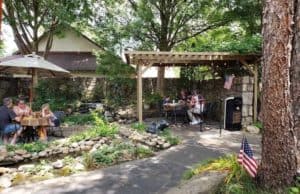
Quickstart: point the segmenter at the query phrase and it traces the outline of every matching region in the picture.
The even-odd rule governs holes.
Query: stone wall
[[[180,79],[166,79],[165,88],[166,89],[165,93],[176,97],[182,87],[186,88],[190,90],[196,87],[203,94],[207,101],[216,104],[214,112],[211,116],[212,119],[217,120],[222,119],[224,110],[220,100],[230,96],[243,97],[243,107],[242,111],[243,119],[243,125],[247,125],[253,122],[253,84],[254,80],[253,77],[246,76],[244,77],[240,77],[234,78],[232,87],[230,90],[224,89],[224,79],[196,81],[184,86]],[[99,101],[104,98],[107,92],[117,90],[111,87],[107,80],[100,78],[95,79],[91,78],[73,78],[69,81],[75,82],[78,87],[86,96],[84,96],[82,100],[89,101]],[[0,97],[7,96],[16,96],[20,90],[23,91],[29,90],[25,88],[14,79],[8,78],[2,79],[0,81]],[[136,99],[136,91],[135,80],[132,80],[133,82],[130,87],[125,84],[121,87],[119,92],[123,93],[125,92],[124,96],[134,103]],[[156,79],[152,78],[143,79],[143,94],[146,95],[154,91],[156,87]],[[84,92],[80,89],[85,88]]]
[[[224,89],[224,82],[222,79],[216,80],[211,80],[203,82],[199,86],[199,88],[202,93],[208,101],[209,102],[220,102],[220,99],[224,100],[226,98],[231,96],[238,97],[242,97],[243,102],[242,111],[242,125],[245,126],[251,124],[253,121],[253,109],[254,85],[253,87],[254,82],[254,78],[249,76],[246,76],[242,77],[238,77],[234,78],[233,83],[233,84],[230,90]],[[218,120],[223,117],[223,113],[224,111],[223,109],[224,105],[223,102],[221,108],[218,110],[220,114],[216,114]]]

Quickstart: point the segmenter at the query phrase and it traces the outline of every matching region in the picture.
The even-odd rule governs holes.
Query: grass
[[[91,113],[88,113],[86,114],[71,115],[64,118],[63,123],[70,125],[83,125],[92,124],[90,125],[94,124],[95,120],[93,114]]]
[[[252,124],[261,130],[263,129],[263,125],[262,122],[258,121]]]
[[[8,151],[13,151],[21,149],[19,150],[25,150],[30,153],[39,152],[44,150],[49,147],[49,144],[47,143],[45,143],[37,141],[37,142],[28,143],[22,144],[10,145],[6,145],[7,152]]]
[[[140,123],[136,122],[138,123],[133,123],[131,126],[132,128],[140,132],[145,132],[146,130],[146,125],[144,123]]]
[[[148,157],[153,155],[153,151],[150,149],[142,147],[137,146],[137,147],[132,144],[126,143],[115,143],[109,146],[105,146],[91,153],[88,153],[84,154],[84,166],[88,169],[92,169],[104,166],[107,166],[115,164],[119,162],[129,160],[143,158]]]
[[[267,194],[271,192],[263,190],[258,188],[255,182],[244,170],[238,163],[237,160],[236,155],[229,155],[215,160],[208,160],[197,165],[193,169],[189,170],[184,173],[183,178],[187,180],[191,178],[195,175],[197,175],[207,171],[218,171],[229,172],[225,179],[223,184],[218,188],[217,193],[234,194]]]
[[[159,135],[163,137],[172,145],[178,145],[180,142],[180,140],[178,136],[173,136],[171,133],[169,128],[167,128],[163,130]]]

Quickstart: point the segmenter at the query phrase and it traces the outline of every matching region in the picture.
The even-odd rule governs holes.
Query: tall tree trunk
[[[291,79],[290,74],[290,68],[292,56],[292,40],[293,36],[292,27],[294,16],[294,1],[278,0],[264,0],[263,33],[264,40],[263,45],[263,94],[262,113],[264,130],[262,140],[262,160],[259,171],[259,181],[265,188],[279,189],[291,184],[296,173],[296,149],[295,145],[296,141],[294,134],[294,123],[292,109],[292,103],[290,83]]]
[[[160,67],[158,68],[157,81],[157,92],[162,96],[164,96],[165,86],[165,67]],[[169,51],[172,49],[168,47],[168,43],[167,40],[161,40],[161,45],[160,43],[159,50],[162,51]]]
[[[300,152],[299,154],[300,146],[299,140],[300,138],[300,1],[296,0],[295,3],[295,7],[294,28],[293,51],[292,55],[291,78],[292,102],[293,100],[292,106],[292,110],[294,114],[294,130],[296,134],[297,138],[297,169],[300,169]]]

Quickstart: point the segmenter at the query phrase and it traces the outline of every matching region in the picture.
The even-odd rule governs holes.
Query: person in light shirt
[[[199,123],[203,121],[201,120],[200,115],[204,110],[204,105],[205,101],[204,97],[200,94],[199,94],[197,90],[194,90],[192,94],[191,100],[188,103],[189,110],[188,108],[187,113],[188,115],[190,120],[191,120],[190,124],[193,125],[199,124]]]
[[[14,105],[13,110],[17,116],[21,118],[25,117],[30,116],[32,112],[31,108],[27,105],[26,104],[24,99],[19,99],[18,102],[17,106],[15,106]]]

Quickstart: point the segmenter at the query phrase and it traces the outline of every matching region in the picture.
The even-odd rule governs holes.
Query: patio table
[[[27,117],[23,117],[20,122],[21,126],[24,127],[32,127],[33,129],[37,129],[39,137],[42,140],[46,139],[46,134],[44,128],[50,126],[49,121],[49,119],[41,117],[39,115],[36,117],[31,116]]]
[[[173,103],[167,103],[163,105],[164,109],[164,111],[168,112],[172,112],[172,113],[174,120],[175,125],[177,122],[177,111],[180,110],[185,110],[186,106],[186,104],[184,103],[179,102],[175,102]]]

